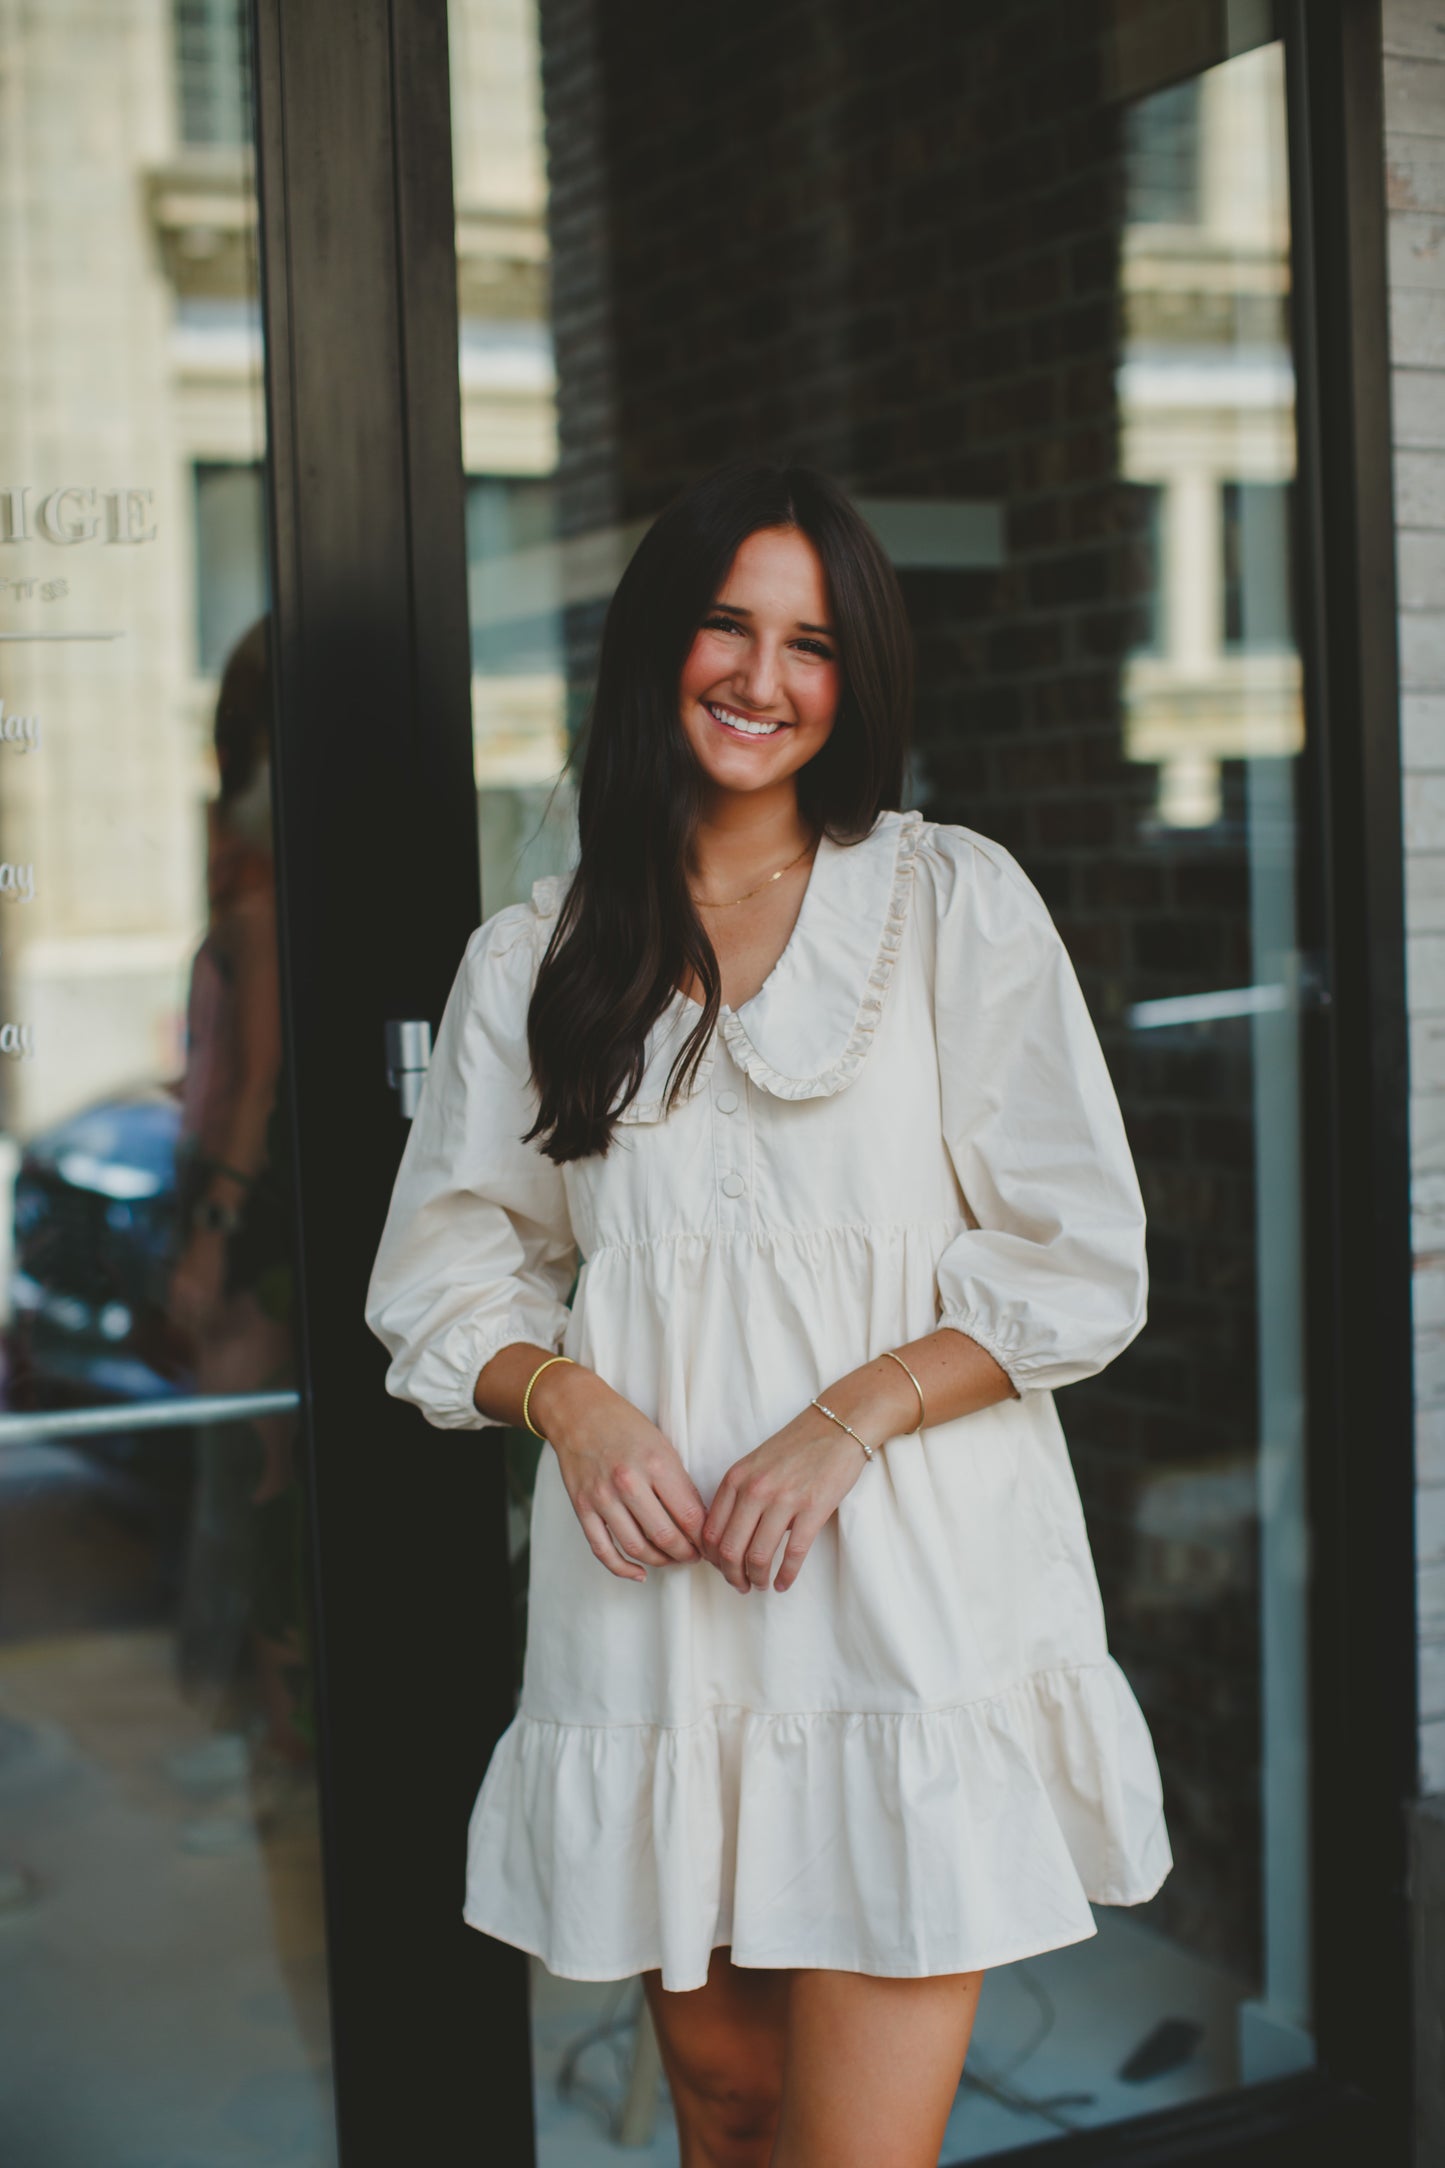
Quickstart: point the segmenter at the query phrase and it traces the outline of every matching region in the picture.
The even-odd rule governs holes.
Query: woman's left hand
[[[728,1469],[717,1488],[698,1543],[703,1555],[739,1593],[766,1586],[773,1561],[785,1537],[788,1545],[773,1587],[780,1594],[793,1584],[816,1537],[868,1464],[858,1442],[812,1406]]]

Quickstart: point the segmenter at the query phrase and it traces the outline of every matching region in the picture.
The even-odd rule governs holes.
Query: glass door
[[[1061,1398],[1112,1637],[1159,1747],[1176,1866],[1158,1899],[1133,1911],[1097,1909],[1094,1939],[990,1979],[943,2159],[972,2162],[1312,2067],[1300,1021],[1317,988],[1295,916],[1306,724],[1295,601],[1295,373],[1284,57],[1271,9],[1037,5],[1007,24],[972,10],[811,8],[764,37],[731,17],[701,35],[666,7],[538,9],[533,0],[449,0],[477,800],[486,913],[570,862],[573,745],[608,595],[641,528],[676,489],[728,455],[758,451],[816,461],[853,488],[895,558],[913,615],[921,666],[917,751],[907,802],[1005,841],[1044,891],[1072,953],[1115,1075],[1151,1215],[1151,1325],[1117,1365]],[[539,2162],[678,2158],[639,1984],[563,1981],[530,1968]],[[533,1439],[507,1441],[514,1596],[523,1626]]]
[[[52,5],[0,13],[5,142],[0,286],[7,329],[0,431],[0,1671],[0,2150],[9,2168],[321,2167],[336,2158],[317,1789],[317,1681],[300,1417],[288,1079],[280,997],[271,775],[275,720],[267,554],[268,490],[249,11],[234,0],[119,0],[100,11]]]

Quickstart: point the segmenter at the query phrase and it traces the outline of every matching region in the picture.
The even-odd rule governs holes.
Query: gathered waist
[[[955,1214],[926,1219],[890,1222],[848,1221],[760,1229],[728,1228],[677,1231],[642,1238],[599,1240],[580,1260],[585,1265],[686,1254],[784,1252],[802,1256],[838,1248],[881,1245],[910,1236],[928,1237],[942,1247],[969,1224]]]
[[[602,1246],[582,1266],[563,1352],[593,1368],[671,1437],[698,1480],[716,1480],[734,1456],[736,1435],[769,1436],[826,1383],[890,1347],[913,1341],[933,1329],[939,1317],[938,1263],[959,1221],[953,1217],[936,1221],[769,1229]]]

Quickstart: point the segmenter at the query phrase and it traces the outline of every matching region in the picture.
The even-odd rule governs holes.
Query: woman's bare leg
[[[779,2129],[769,2168],[937,2168],[945,2128],[962,2073],[984,1975],[980,1972],[909,1979],[890,1979],[826,1970],[797,1970],[791,1975],[787,2021],[787,2051]]]
[[[734,1968],[726,1948],[713,1951],[706,1985],[694,1991],[664,1991],[657,1971],[644,1975],[644,1984],[676,2113],[683,2168],[769,2168],[782,2090],[789,1974],[785,1971]]]

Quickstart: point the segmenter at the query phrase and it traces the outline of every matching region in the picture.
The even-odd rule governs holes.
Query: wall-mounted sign
[[[27,902],[33,901],[36,894],[34,862],[0,862],[0,898]]]
[[[39,541],[66,547],[93,541],[109,544],[138,544],[155,540],[154,491],[149,488],[116,487],[103,489],[69,484],[40,493],[28,485],[0,486],[0,544]]]

